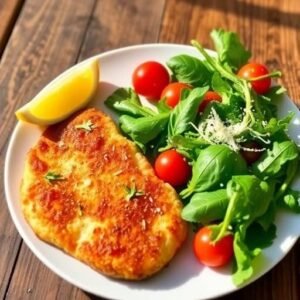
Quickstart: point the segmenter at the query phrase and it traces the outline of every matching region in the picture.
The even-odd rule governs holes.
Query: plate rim
[[[11,132],[4,160],[4,190],[5,200],[12,220],[18,232],[22,239],[31,251],[42,263],[59,277],[68,282],[74,286],[94,295],[107,298],[112,299],[110,295],[103,293],[95,293],[95,291],[83,285],[79,281],[75,280],[66,272],[62,273],[54,264],[41,254],[39,250],[37,250],[32,241],[28,239],[20,221],[13,207],[11,199],[8,176],[9,172],[9,166],[8,162],[11,161],[15,139],[22,126],[22,122],[18,121]],[[152,48],[162,48],[167,47],[187,49],[195,49],[191,45],[171,43],[146,43],[144,44],[138,44],[117,48],[99,53],[85,59],[67,68],[40,89],[35,95],[35,97],[51,86],[55,82],[60,80],[65,75],[81,65],[84,64],[90,60],[104,58],[129,51]],[[224,292],[220,293],[209,299],[211,299],[229,294],[239,290],[259,279],[271,270],[286,257],[286,256],[294,246],[300,236],[294,236],[288,248],[283,253],[283,255],[277,262],[269,264],[268,268],[267,268],[257,276],[254,277],[241,286],[235,287]],[[209,54],[214,55],[217,53],[213,50],[205,49]],[[125,294],[124,298],[117,298],[120,299],[127,299]],[[100,273],[101,277],[106,275]],[[101,73],[101,63],[100,65],[100,75]],[[286,95],[288,99],[290,99],[287,94]],[[295,107],[297,106],[291,101]],[[200,52],[199,55],[201,57]]]

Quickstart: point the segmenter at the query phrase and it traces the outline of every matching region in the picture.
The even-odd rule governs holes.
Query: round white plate
[[[5,188],[7,203],[13,220],[21,236],[32,251],[44,264],[61,277],[78,287],[93,294],[113,299],[164,299],[204,299],[217,297],[238,289],[231,282],[230,267],[219,269],[212,269],[204,267],[195,260],[191,245],[192,234],[176,256],[166,268],[150,279],[139,282],[130,282],[114,280],[104,276],[75,259],[65,254],[61,251],[43,242],[36,237],[22,215],[19,201],[20,197],[19,190],[26,154],[30,147],[34,145],[42,131],[36,126],[19,122],[13,132],[8,148],[5,164]],[[95,101],[91,105],[99,107],[108,113],[112,113],[104,107],[103,102],[117,87],[126,87],[131,85],[131,75],[134,69],[138,64],[147,60],[155,60],[164,63],[172,56],[184,53],[199,56],[197,51],[189,46],[169,44],[150,44],[129,47],[109,52],[96,56],[100,63],[101,80],[99,84],[99,91]],[[263,275],[282,259],[296,242],[300,231],[300,217],[286,212],[279,212],[276,220],[277,230],[277,237],[273,245],[264,251],[262,255],[255,261],[255,274],[247,284]],[[284,115],[289,111],[294,111],[296,115],[290,127],[290,136],[300,145],[300,114],[297,108],[286,96],[279,104],[280,115]],[[294,183],[296,189],[300,189],[300,175]],[[72,72],[72,68],[67,71]],[[60,80],[59,76],[56,80]]]

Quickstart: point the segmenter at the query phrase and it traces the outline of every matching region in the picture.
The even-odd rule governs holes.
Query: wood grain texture
[[[0,57],[5,47],[7,40],[8,40],[13,28],[14,24],[21,9],[24,1],[22,0],[1,0],[0,3]]]
[[[78,55],[80,60],[106,50],[118,47],[149,42],[157,42],[160,25],[160,21],[163,11],[164,1],[160,0],[155,0],[155,5],[147,5],[147,0],[139,1],[141,0],[129,1],[103,0],[97,2],[87,28],[85,36],[74,42],[74,46],[78,49],[78,45],[82,44]],[[72,299],[100,299],[84,292],[61,279],[41,263],[40,263],[23,242],[20,252],[10,284],[6,295],[7,299]],[[41,13],[44,18],[51,19],[50,15],[54,14],[54,7],[48,7],[47,11]],[[53,76],[45,78],[41,78],[44,84],[52,79]],[[30,27],[28,30],[28,35],[32,34],[34,29]],[[49,62],[56,62],[56,56],[53,58],[49,58]],[[139,27],[139,31],[136,33],[132,25]],[[43,278],[43,283],[38,279]],[[29,15],[23,20],[29,19]],[[46,39],[43,35],[39,37]],[[24,85],[29,84],[27,81]],[[68,11],[72,11],[71,7]]]
[[[88,299],[88,296],[81,290],[74,287],[56,275],[41,263],[37,259],[34,255],[23,242],[21,249],[15,272],[12,278],[6,297],[6,299],[11,299],[30,300],[34,299],[38,300],[42,299],[46,300],[59,299]]]
[[[84,34],[94,6],[94,1],[90,0],[78,3],[75,8],[72,0],[68,1],[51,0],[47,1],[31,0],[26,3],[2,58],[0,66],[0,136],[1,170],[3,170],[6,143],[15,122],[14,112],[16,108],[30,99],[48,82],[58,74],[73,64],[77,60]],[[13,225],[6,207],[3,184],[3,172],[0,172],[0,251],[1,255],[0,262],[0,300],[5,295],[18,252],[21,240]],[[22,287],[22,281],[17,283]],[[23,273],[24,280],[27,274]],[[16,293],[15,289],[12,294]]]
[[[81,45],[94,4],[94,0],[89,0],[81,4],[77,4],[75,9],[71,0],[59,1],[48,1],[31,0],[27,1],[10,41],[2,58],[0,69],[0,118],[2,121],[0,125],[0,132],[3,134],[0,142],[0,150],[6,142],[12,126],[15,122],[14,113],[15,109],[31,99],[37,92],[51,80],[67,68],[75,63],[81,48]]]
[[[241,38],[252,52],[254,60],[267,64],[271,70],[276,69],[282,70],[283,76],[282,80],[284,85],[287,89],[290,96],[299,107],[300,105],[300,91],[299,87],[300,81],[300,37],[299,33],[300,25],[300,6],[298,0],[283,1],[279,0],[255,0],[241,1],[237,0],[225,1],[212,0],[206,1],[178,0],[169,0],[167,2],[159,40],[162,42],[173,42],[189,44],[191,39],[197,39],[203,43],[207,48],[212,48],[212,43],[209,38],[209,34],[213,28],[222,28],[237,32]]]
[[[101,0],[103,1],[98,1],[84,42],[82,51],[80,55],[80,60],[105,51],[136,44],[150,43],[157,42],[159,33],[165,0],[152,0],[150,6],[148,0],[133,0],[129,1],[125,0]]]
[[[12,222],[8,212],[5,200],[3,183],[4,181],[4,176],[3,172],[0,172],[0,235],[0,249],[1,253],[0,264],[0,299],[3,299],[7,288],[9,284],[11,274],[14,268],[15,261],[18,254],[19,248],[21,243],[21,239],[16,231],[15,227]],[[4,167],[4,153],[6,149],[3,149],[0,153],[0,167],[2,171]]]

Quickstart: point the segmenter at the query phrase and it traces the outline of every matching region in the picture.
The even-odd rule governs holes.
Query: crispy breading
[[[180,217],[182,205],[174,189],[155,176],[153,169],[144,156],[137,150],[135,145],[120,134],[110,117],[95,109],[87,109],[62,123],[48,128],[28,154],[21,189],[22,207],[25,217],[34,231],[41,239],[54,245],[101,272],[112,277],[134,280],[144,279],[161,270],[172,258],[185,240],[187,232],[187,225]]]

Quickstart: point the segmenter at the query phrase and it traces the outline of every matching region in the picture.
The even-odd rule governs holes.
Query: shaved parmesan
[[[204,121],[200,123],[197,130],[200,136],[207,141],[212,144],[225,144],[233,150],[238,151],[241,147],[239,143],[240,141],[239,137],[243,132],[247,130],[243,123],[232,124],[227,126],[221,119],[213,107],[210,115]]]

